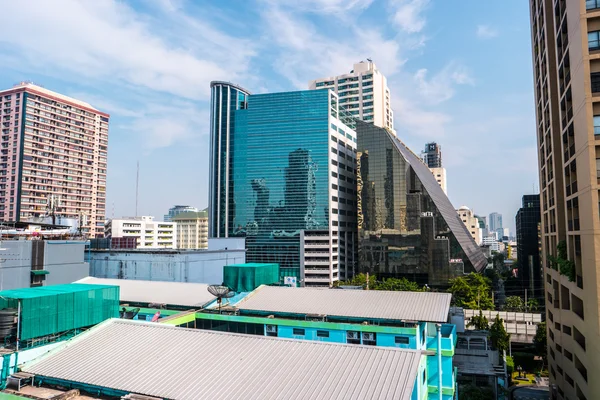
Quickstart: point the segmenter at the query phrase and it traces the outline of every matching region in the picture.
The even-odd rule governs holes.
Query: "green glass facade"
[[[356,231],[355,220],[347,220],[347,213],[340,219],[338,205],[331,205],[339,200],[338,192],[340,175],[351,187],[343,194],[355,196],[353,163],[344,174],[338,171],[338,162],[330,163],[333,158],[338,159],[337,140],[333,142],[333,128],[336,137],[343,137],[355,145],[355,132],[338,119],[337,96],[328,91],[305,91],[250,95],[245,97],[243,102],[232,103],[234,96],[226,97],[213,91],[213,122],[226,106],[231,110],[229,119],[225,121],[221,118],[220,137],[217,124],[213,124],[212,139],[211,208],[210,237],[246,237],[247,262],[279,264],[281,276],[295,276],[302,280],[305,257],[303,237],[316,233],[330,237],[326,249],[310,251],[325,259],[323,284],[338,279],[338,263],[346,263],[347,255],[346,242],[355,242],[354,236],[347,237],[345,231]],[[344,260],[338,259],[338,236],[344,249]],[[227,138],[223,138],[223,132],[227,132]],[[339,214],[330,218],[332,212]]]
[[[435,287],[446,287],[450,278],[474,271],[481,271],[486,265],[485,257],[470,235],[454,208],[428,168],[421,160],[391,133],[374,125],[357,121],[358,151],[357,155],[359,260],[359,271],[376,273],[380,277],[402,277]]]

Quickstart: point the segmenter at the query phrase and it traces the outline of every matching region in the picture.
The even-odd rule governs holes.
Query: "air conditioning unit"
[[[347,339],[354,339],[358,340],[359,338],[359,332],[353,331],[348,331],[347,334]]]
[[[277,333],[277,326],[275,325],[266,325],[266,332],[269,333]]]
[[[363,341],[374,341],[375,339],[374,333],[373,333],[366,332],[362,334],[362,337]]]

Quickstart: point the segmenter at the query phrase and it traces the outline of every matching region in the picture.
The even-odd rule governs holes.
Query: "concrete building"
[[[390,91],[387,85],[387,79],[370,59],[354,64],[352,71],[346,74],[314,80],[309,83],[309,90],[322,89],[330,89],[339,95],[339,106],[345,109],[353,116],[366,122],[370,122],[377,126],[387,128],[394,131],[393,116],[391,105]]]
[[[3,240],[0,244],[0,290],[5,290],[70,283],[89,275],[89,265],[84,258],[85,241],[45,240]]]
[[[440,186],[445,194],[447,195],[447,190],[446,173],[446,169],[442,167],[438,168],[430,168],[430,169],[432,173],[435,177],[437,182]]]
[[[499,236],[498,239],[501,240],[503,233],[502,214],[496,212],[492,212],[494,213],[489,214],[489,219],[488,223],[489,231],[492,232],[499,232]]]
[[[172,220],[176,223],[176,231],[177,249],[204,249],[208,248],[208,214],[205,210],[198,212],[185,212],[175,215]]]
[[[52,194],[56,214],[69,218],[81,218],[84,232],[90,237],[100,237],[104,231],[106,200],[106,179],[109,115],[98,110],[86,103],[24,81],[10,89],[0,91],[1,128],[0,174],[0,221],[29,222],[48,213],[48,205]]]
[[[197,212],[201,211],[198,208],[186,205],[176,205],[169,209],[168,213],[164,216],[163,220],[166,222],[172,222],[174,217],[181,213],[190,212]],[[206,211],[208,210],[203,210]]]
[[[476,215],[474,216],[478,219],[479,227],[482,233],[482,238],[488,236],[487,219],[487,217]]]
[[[600,276],[597,271],[600,260],[600,218],[599,214],[600,166],[600,147],[598,143],[600,128],[600,61],[599,57],[600,1],[530,0],[532,49],[540,185],[542,253],[543,278],[545,282],[550,381],[557,388],[551,395],[556,399],[596,399],[600,393],[600,380],[593,378],[600,369]],[[564,260],[562,269],[550,261],[547,254]]]
[[[121,219],[116,219],[108,220],[105,233],[107,238],[120,238],[133,237],[137,238],[137,248],[142,249],[175,249],[177,244],[177,236],[176,223],[172,222],[164,222],[154,221],[154,217],[150,216],[142,216],[140,217],[125,217]]]
[[[441,146],[435,142],[430,142],[425,145],[425,149],[421,153],[421,157],[423,161],[430,169],[435,168],[442,168],[442,155]]]
[[[394,277],[405,277],[420,284],[442,289],[448,287],[449,280],[464,273],[479,272],[487,265],[486,258],[460,218],[454,207],[420,157],[415,154],[390,131],[361,121],[357,121],[358,148],[357,153],[357,214],[359,237],[359,271],[373,273],[381,278]]]
[[[295,278],[300,284],[327,286],[352,274],[356,259],[356,192],[356,145],[355,120],[340,106],[340,98],[331,90],[318,90],[252,95],[237,86],[222,82],[212,82],[209,218],[209,238],[246,237],[247,262],[279,264],[282,277]]]
[[[482,232],[479,225],[479,221],[475,215],[473,211],[466,206],[461,206],[457,211],[461,220],[465,225],[477,245],[481,245],[483,240]]]
[[[492,252],[493,251],[500,252],[502,243],[498,241],[497,236],[495,233],[489,235],[485,237],[483,237],[482,244],[484,246],[488,246]],[[504,247],[503,245],[502,248]]]
[[[542,267],[540,257],[541,253],[540,226],[541,222],[540,199],[539,193],[532,195],[524,195],[522,199],[522,206],[518,211],[515,218],[516,222],[517,251],[516,257],[519,261],[520,267],[518,273],[518,277],[523,288],[528,288],[530,292],[536,297],[541,298],[545,297],[543,292],[544,284]]]
[[[181,250],[157,249],[151,250],[145,249],[131,250],[109,249],[91,249],[88,253],[90,267],[88,275],[99,278],[124,279],[155,281],[185,282],[215,284],[223,282],[223,269],[225,265],[246,263],[246,252],[243,237],[233,239],[209,239],[209,250]]]

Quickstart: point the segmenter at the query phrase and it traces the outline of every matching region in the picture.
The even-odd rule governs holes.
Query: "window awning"
[[[45,270],[32,270],[31,273],[33,275],[45,275],[49,274],[49,271]]]

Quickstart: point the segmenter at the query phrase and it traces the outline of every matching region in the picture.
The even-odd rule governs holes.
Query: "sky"
[[[0,0],[3,16],[3,32],[0,36],[0,88],[6,89],[26,79],[52,90],[83,100],[110,114],[107,208],[107,218],[135,215],[136,162],[140,164],[138,215],[153,215],[159,219],[176,203],[204,208],[208,205],[209,83],[213,80],[231,81],[257,93],[307,89],[309,80],[348,73],[355,62],[371,58],[389,81],[397,135],[418,154],[427,142],[437,141],[442,147],[449,197],[455,208],[466,205],[482,216],[495,211],[503,214],[504,226],[515,232],[515,217],[523,195],[538,192],[537,162],[528,2],[521,0],[490,1],[404,0],[113,0],[91,1],[69,0]]]

